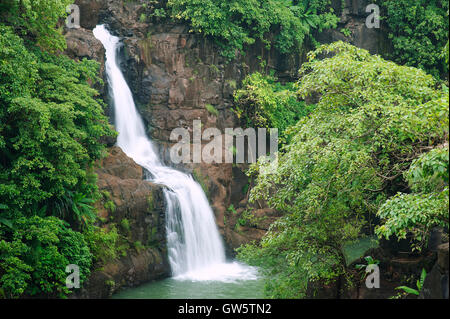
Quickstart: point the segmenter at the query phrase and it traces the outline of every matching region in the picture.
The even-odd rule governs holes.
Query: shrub
[[[300,101],[293,83],[288,83],[284,85],[280,84],[274,76],[264,75],[258,72],[256,72],[244,78],[242,88],[236,91],[234,95],[235,101],[235,112],[240,120],[240,124],[244,127],[267,128],[279,128],[280,135],[283,140],[287,137],[286,132],[287,128],[297,123],[299,119],[309,114],[314,107],[313,105],[307,105],[302,101]]]
[[[449,152],[448,147],[444,148],[436,148],[422,155],[413,162],[409,170],[404,174],[413,192],[409,194],[399,193],[385,202],[380,208],[377,215],[383,220],[383,225],[379,226],[376,231],[379,236],[388,239],[392,236],[396,236],[399,239],[405,239],[408,234],[412,234],[412,238],[413,250],[420,250],[427,244],[430,232],[433,227],[438,226],[449,228]]]
[[[74,62],[63,56],[53,56],[34,47],[29,50],[24,46],[23,40],[14,34],[11,28],[0,25],[0,102],[0,151],[3,155],[0,159],[0,201],[9,207],[8,214],[33,214],[41,209],[45,213],[51,214],[59,210],[54,206],[68,198],[73,199],[75,195],[88,200],[96,197],[97,188],[94,175],[86,170],[96,160],[104,155],[104,146],[99,141],[102,136],[112,134],[102,108],[102,103],[96,99],[97,91],[90,87],[90,83],[97,81],[98,63],[91,61]]]
[[[302,118],[292,130],[292,140],[279,155],[278,166],[275,162],[255,164],[250,172],[257,175],[256,186],[251,190],[250,201],[265,200],[269,206],[285,215],[273,224],[259,245],[244,246],[239,251],[240,258],[252,264],[261,266],[270,280],[267,293],[272,297],[304,297],[308,283],[317,282],[326,283],[349,275],[343,247],[358,238],[362,228],[368,219],[373,221],[375,215],[385,200],[407,186],[402,174],[408,171],[412,161],[422,153],[424,148],[443,143],[448,136],[448,88],[437,86],[433,77],[418,69],[397,65],[343,42],[339,42],[321,47],[309,55],[309,62],[302,66],[298,90],[303,99],[311,95],[320,97],[316,109],[307,117]],[[418,206],[432,216],[436,213],[435,206]]]
[[[65,280],[68,274],[64,271],[68,264],[77,264],[80,268],[80,281],[83,282],[89,274],[92,261],[92,256],[82,234],[72,230],[61,220],[55,217],[42,218],[37,216],[28,218],[20,218],[14,222],[14,230],[0,228],[0,237],[5,239],[0,240],[0,285],[5,295],[9,298],[14,298],[26,296],[44,296],[63,297],[70,292],[65,285]]]
[[[288,53],[301,46],[305,39],[311,37],[312,31],[335,27],[339,19],[329,7],[330,0],[303,0],[299,1],[285,0],[231,0],[227,1],[213,0],[168,0],[167,6],[172,18],[189,21],[193,31],[212,37],[222,50],[222,54],[229,59],[234,59],[237,50],[242,50],[244,46],[253,44],[256,40],[260,40],[268,46],[273,42],[278,50],[283,53]],[[275,40],[271,39],[269,33],[275,33]]]
[[[437,77],[448,72],[448,68],[441,54],[448,40],[448,33],[449,27],[448,16],[449,4],[448,0],[402,0],[394,1],[378,0],[385,13],[389,37],[392,42],[393,48],[393,52],[389,57],[398,63],[420,68]]]
[[[116,227],[112,226],[109,230],[105,228],[101,228],[96,226],[91,226],[84,231],[83,235],[93,255],[93,259],[96,263],[105,264],[121,256],[126,250],[127,246],[124,242],[122,237],[118,233]]]

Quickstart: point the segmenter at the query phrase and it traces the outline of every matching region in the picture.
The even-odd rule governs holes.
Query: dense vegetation
[[[157,1],[157,7],[149,8],[155,1],[142,0],[144,11],[141,22],[151,17],[156,20],[168,18],[189,23],[193,32],[204,34],[220,46],[222,55],[230,60],[257,41],[284,54],[295,52],[307,42],[317,46],[301,69],[297,83],[279,83],[274,74],[255,73],[248,75],[234,95],[236,115],[243,127],[275,127],[280,130],[282,146],[277,163],[260,162],[248,171],[256,183],[250,193],[250,200],[264,203],[283,214],[260,242],[238,248],[238,257],[250,264],[260,266],[267,278],[266,295],[277,298],[303,298],[311,286],[328,284],[341,278],[350,282],[351,272],[344,247],[371,234],[388,240],[409,239],[411,250],[419,252],[426,248],[431,229],[438,225],[448,232],[449,187],[448,118],[449,108],[448,75],[448,0],[419,0],[379,1],[393,50],[384,59],[345,43],[339,42],[319,47],[312,35],[317,31],[335,27],[340,19],[334,14],[330,0],[179,0]],[[66,265],[76,264],[80,267],[82,283],[93,268],[116,258],[125,251],[121,236],[113,225],[109,230],[97,227],[94,203],[102,197],[98,191],[92,165],[106,154],[101,138],[114,135],[103,113],[103,103],[92,85],[101,83],[98,74],[99,65],[93,61],[73,61],[64,56],[65,42],[59,26],[69,0],[1,0],[0,8],[0,298],[43,297],[64,297],[71,292],[65,287]],[[123,219],[120,226],[129,231],[128,220]]]
[[[221,48],[224,56],[230,59],[234,58],[237,50],[244,54],[243,47],[252,44],[257,40],[261,40],[268,48],[273,44],[282,53],[288,53],[301,46],[306,39],[313,40],[312,31],[336,27],[339,18],[334,14],[330,0],[230,0],[226,1],[216,0],[168,0],[166,6],[155,10],[152,15],[157,17],[168,16],[175,19],[189,21],[193,31],[212,37]],[[274,39],[272,33],[276,34]]]
[[[281,141],[284,142],[288,139],[287,132],[287,128],[297,123],[299,119],[309,114],[314,107],[313,105],[306,105],[305,102],[298,99],[296,90],[293,83],[280,84],[273,75],[264,75],[258,72],[256,72],[243,79],[242,88],[235,91],[235,112],[240,121],[240,125],[245,128],[249,127],[268,128],[279,128]]]
[[[377,230],[378,235],[403,237],[412,230],[414,238],[423,245],[432,226],[440,225],[448,227],[448,143],[448,88],[440,85],[431,76],[418,69],[397,65],[348,44],[338,42],[309,53],[309,61],[301,67],[298,94],[302,97],[319,96],[316,108],[291,128],[292,140],[281,152],[278,163],[261,164],[251,169],[257,176],[257,183],[251,194],[251,200],[262,199],[285,215],[275,223],[259,245],[248,245],[239,249],[239,257],[252,264],[262,266],[271,279],[268,283],[268,296],[280,298],[304,297],[309,283],[317,282],[326,283],[349,275],[343,246],[374,230],[367,227],[377,213],[384,223]]]
[[[66,265],[77,264],[80,268],[82,281],[89,273],[93,259],[98,258],[92,254],[93,228],[91,224],[96,217],[93,204],[99,195],[96,185],[96,177],[92,172],[93,163],[104,155],[104,145],[99,142],[101,137],[115,134],[110,128],[102,110],[103,103],[97,98],[98,92],[90,87],[99,80],[97,76],[99,65],[95,62],[86,60],[75,62],[62,55],[49,53],[65,48],[65,41],[59,30],[55,28],[58,18],[63,17],[68,1],[19,1],[11,0],[1,2],[0,45],[0,254],[0,296],[7,297],[36,296],[64,296],[68,291],[65,285]]]
[[[64,49],[66,45],[65,40],[61,33],[61,30],[57,30],[56,26],[60,18],[65,16],[66,6],[74,1],[70,0],[60,0],[56,1],[52,0],[2,0],[0,4],[0,21],[8,25],[12,26],[18,35],[31,39],[40,47],[48,51],[53,51]]]
[[[437,77],[444,75],[449,71],[442,56],[444,48],[448,42],[448,36],[449,22],[448,18],[449,0],[403,0],[393,1],[379,0],[375,2],[380,4],[385,25],[387,26],[388,34],[393,47],[393,52],[387,56],[400,64],[404,64],[420,68]]]

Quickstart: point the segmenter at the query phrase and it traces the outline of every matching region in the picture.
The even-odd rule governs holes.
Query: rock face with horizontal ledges
[[[161,186],[143,180],[143,169],[130,158],[118,147],[113,147],[108,150],[108,156],[98,163],[99,167],[96,171],[98,178],[97,183],[103,198],[97,202],[96,206],[101,222],[100,226],[106,228],[116,227],[123,239],[127,243],[126,256],[122,256],[105,264],[96,265],[97,270],[93,271],[88,281],[75,296],[83,298],[108,298],[115,292],[126,287],[133,287],[152,280],[169,276],[170,268],[167,259],[164,212],[165,214],[165,204]],[[123,226],[126,220],[126,227]]]

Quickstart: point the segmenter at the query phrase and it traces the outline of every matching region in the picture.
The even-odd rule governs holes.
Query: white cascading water
[[[167,206],[166,215],[166,221],[168,256],[172,271],[174,277],[179,279],[232,281],[237,279],[252,280],[256,279],[256,272],[254,268],[235,262],[226,264],[224,247],[216,225],[213,213],[207,198],[200,185],[191,176],[164,165],[159,159],[153,143],[148,139],[143,122],[136,109],[131,92],[117,63],[117,54],[120,43],[119,38],[110,34],[104,25],[99,25],[93,31],[95,37],[101,41],[106,51],[106,72],[115,110],[115,128],[119,132],[117,144],[125,153],[148,171],[152,176],[151,181],[166,186],[164,193]]]

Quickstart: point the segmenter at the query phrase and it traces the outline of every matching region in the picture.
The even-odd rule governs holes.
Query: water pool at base
[[[153,282],[134,288],[127,289],[112,296],[113,299],[259,299],[264,298],[263,292],[264,290],[264,283],[262,279],[236,281],[232,282],[180,280],[172,278],[169,278]]]

